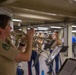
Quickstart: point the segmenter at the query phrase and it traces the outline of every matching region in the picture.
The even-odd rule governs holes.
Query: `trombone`
[[[35,39],[40,39],[47,40],[51,42],[51,40],[47,38],[35,36],[33,37],[34,39],[32,46],[36,48],[38,47],[38,52],[37,50],[33,50],[35,51],[39,54],[46,58],[48,58],[48,56],[46,56],[43,54],[41,53],[44,52],[49,55],[51,53],[43,49],[41,49],[41,47],[42,43],[40,43]],[[10,38],[14,41],[15,41],[15,45],[18,46],[19,42],[20,44],[21,38],[24,34],[25,35],[27,34],[22,31],[18,30],[19,31],[13,31],[12,30],[11,35],[15,37],[14,38]],[[38,46],[36,46],[37,43]]]

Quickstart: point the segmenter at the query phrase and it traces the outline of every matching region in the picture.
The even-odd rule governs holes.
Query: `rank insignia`
[[[10,46],[6,44],[2,44],[2,46],[4,49],[5,50],[9,50],[10,48]]]

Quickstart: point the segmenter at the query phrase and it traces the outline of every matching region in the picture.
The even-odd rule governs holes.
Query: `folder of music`
[[[67,58],[61,67],[57,75],[76,75],[76,59],[69,58],[68,60]]]
[[[55,58],[58,54],[59,52],[66,51],[68,48],[68,46],[56,46],[55,48],[49,56],[46,63],[48,65],[52,64],[51,63]]]

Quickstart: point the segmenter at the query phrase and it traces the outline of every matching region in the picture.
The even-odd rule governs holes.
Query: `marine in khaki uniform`
[[[2,14],[0,14],[0,75],[16,75],[16,62],[23,61],[29,61],[31,56],[32,50],[32,44],[34,31],[35,30],[31,30],[27,31],[27,37],[26,35],[27,41],[27,46],[25,52],[21,52],[21,51],[25,46],[25,44],[20,43],[20,45],[18,49],[11,43],[9,39],[6,38],[9,36],[10,36],[10,31],[12,28],[11,29],[10,24],[11,18],[9,16]]]
[[[16,57],[19,53],[19,51],[14,47],[10,44],[8,44],[4,41],[0,39],[0,75],[10,75],[8,74],[12,75],[16,75],[16,61],[14,61]]]

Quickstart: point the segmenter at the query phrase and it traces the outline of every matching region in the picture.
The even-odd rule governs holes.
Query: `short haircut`
[[[5,27],[6,27],[9,20],[11,20],[11,17],[8,16],[4,14],[0,14],[0,28],[5,29]]]

